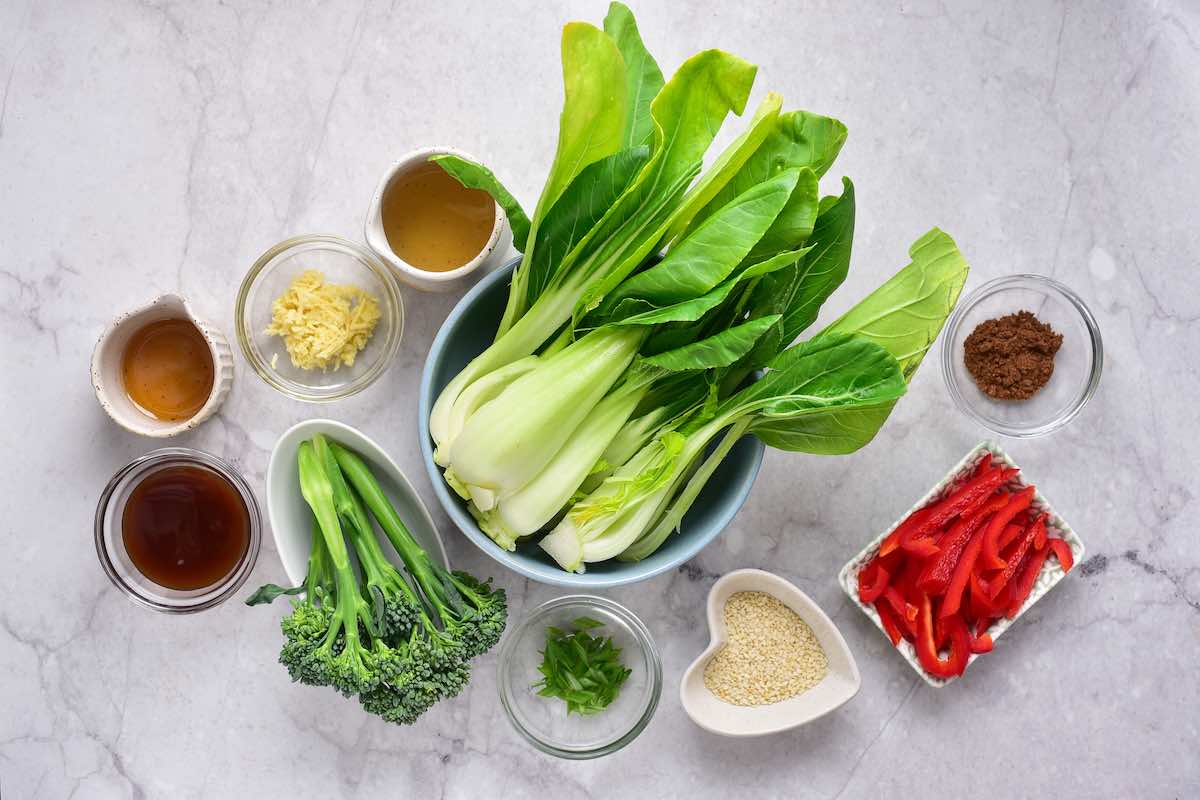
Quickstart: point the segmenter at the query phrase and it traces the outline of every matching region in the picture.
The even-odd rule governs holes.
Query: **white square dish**
[[[858,595],[858,576],[860,571],[876,554],[883,540],[912,513],[946,496],[951,489],[967,478],[984,454],[990,452],[994,462],[1014,469],[1019,466],[993,441],[984,441],[971,450],[945,477],[891,526],[880,534],[842,568],[839,574],[839,583],[853,604],[872,620],[886,639],[887,635],[877,611],[862,602]],[[996,641],[1031,607],[1066,575],[1056,558],[1047,558],[1026,601],[1012,619],[1001,618],[987,630]],[[1047,533],[1066,540],[1076,564],[1081,563],[1085,552],[1083,543],[1070,526],[1056,513],[1039,490],[1034,496],[1032,509],[1047,514]],[[928,684],[935,687],[942,687],[954,680],[937,678],[927,673],[920,664],[913,644],[903,638],[895,649]],[[1020,471],[1007,486],[1012,491],[1018,491],[1032,484]],[[989,654],[971,654],[967,663],[967,668],[981,655],[995,656],[994,652]]]

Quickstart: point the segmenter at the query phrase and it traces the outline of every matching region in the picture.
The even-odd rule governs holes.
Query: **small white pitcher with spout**
[[[170,437],[194,428],[215,414],[231,388],[233,377],[233,361],[230,348],[220,331],[194,314],[185,299],[175,294],[164,294],[144,306],[119,316],[101,335],[93,352],[91,371],[93,386],[101,406],[118,425],[134,433],[157,438]],[[186,319],[195,325],[208,345],[212,359],[214,371],[213,387],[207,400],[195,415],[185,420],[162,420],[152,417],[137,406],[126,392],[122,372],[122,359],[125,348],[134,334],[148,324],[166,319]]]
[[[486,244],[476,256],[461,266],[445,271],[432,271],[421,269],[406,262],[393,249],[383,228],[383,205],[385,196],[402,178],[429,161],[431,156],[449,154],[474,162],[473,157],[452,147],[440,146],[411,151],[395,161],[379,181],[367,212],[364,227],[364,238],[369,248],[392,268],[395,275],[405,284],[421,291],[432,292],[460,291],[480,276],[506,260],[512,240],[510,227],[503,209],[496,204],[493,228]]]

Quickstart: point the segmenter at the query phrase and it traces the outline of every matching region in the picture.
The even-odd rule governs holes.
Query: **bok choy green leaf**
[[[626,73],[626,117],[622,139],[623,147],[630,148],[648,145],[653,137],[653,121],[650,114],[650,104],[664,85],[664,77],[658,65],[643,43],[633,15],[628,7],[615,1],[610,7],[603,24],[605,32],[612,38],[623,56]]]

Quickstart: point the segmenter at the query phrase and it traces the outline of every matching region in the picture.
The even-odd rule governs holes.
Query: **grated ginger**
[[[272,305],[272,321],[263,333],[282,337],[293,366],[306,370],[320,369],[326,371],[353,366],[356,356],[368,343],[380,318],[378,303],[370,294],[355,286],[326,283],[324,274],[318,270],[306,270],[296,277],[287,289]]]

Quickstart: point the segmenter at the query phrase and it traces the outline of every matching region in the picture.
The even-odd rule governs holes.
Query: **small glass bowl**
[[[942,370],[950,394],[958,408],[991,431],[1014,438],[1032,438],[1050,433],[1064,426],[1078,414],[1097,389],[1103,368],[1103,345],[1097,322],[1081,298],[1066,286],[1048,277],[1030,274],[1018,274],[994,280],[980,287],[959,303],[948,323],[942,353]],[[1053,373],[1048,383],[1031,398],[1021,401],[993,399],[980,391],[965,365],[965,340],[981,322],[1027,309],[1063,336],[1062,345],[1055,357]]]
[[[501,702],[510,721],[519,733],[539,750],[561,758],[578,760],[594,758],[615,752],[631,742],[644,730],[657,708],[662,688],[662,667],[657,649],[646,626],[625,607],[604,598],[586,595],[569,595],[546,602],[530,612],[506,638],[500,652],[498,684]],[[533,685],[540,680],[540,667],[547,628],[551,626],[566,628],[580,616],[590,617],[605,624],[595,634],[611,637],[631,673],[613,703],[601,712],[586,716],[567,713],[565,702],[558,698],[539,696]]]
[[[257,503],[247,482],[224,460],[198,450],[176,447],[158,449],[136,459],[118,471],[105,488],[98,502],[94,529],[95,545],[100,562],[109,579],[133,602],[160,612],[176,614],[194,613],[214,607],[229,598],[242,586],[254,567],[261,546],[261,518]],[[122,520],[126,503],[134,489],[146,477],[161,470],[180,466],[191,466],[209,469],[227,480],[241,496],[249,515],[249,541],[245,552],[234,568],[218,582],[205,588],[184,591],[167,588],[148,579],[134,565],[125,549],[122,532]]]
[[[286,240],[272,247],[255,262],[242,282],[236,301],[235,322],[237,337],[243,353],[256,373],[271,386],[289,397],[307,402],[328,402],[348,397],[368,387],[388,368],[397,353],[402,336],[404,318],[403,305],[396,280],[376,255],[359,245],[339,237],[326,235],[305,235]],[[354,285],[369,293],[379,304],[381,316],[367,345],[356,357],[354,365],[327,371],[299,369],[292,364],[281,337],[264,334],[271,321],[273,303],[300,273],[309,269],[319,269],[330,283]]]

